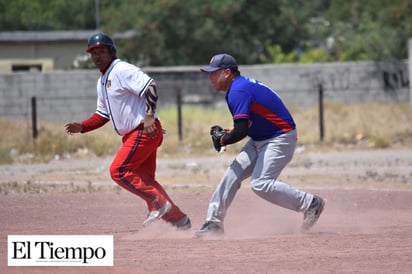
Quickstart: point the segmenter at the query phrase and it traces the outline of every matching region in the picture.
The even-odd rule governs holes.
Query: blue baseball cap
[[[228,54],[224,53],[222,54],[218,54],[213,56],[210,61],[209,65],[205,66],[200,69],[203,72],[211,72],[222,69],[231,69],[236,70],[238,69],[238,65],[235,59],[235,58]]]

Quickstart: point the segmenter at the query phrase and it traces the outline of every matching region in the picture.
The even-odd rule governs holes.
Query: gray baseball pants
[[[251,176],[251,188],[260,197],[276,205],[299,212],[305,211],[309,206],[313,198],[312,194],[304,192],[278,180],[277,179],[283,169],[291,160],[293,156],[297,140],[297,133],[295,129],[284,134],[267,140],[259,141],[249,140],[228,168],[212,196],[209,204],[206,221],[211,221],[222,225],[227,211],[241,185],[242,181]]]

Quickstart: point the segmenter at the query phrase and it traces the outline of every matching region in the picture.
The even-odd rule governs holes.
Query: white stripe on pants
[[[283,169],[292,159],[297,140],[297,134],[295,129],[279,136],[269,139],[261,141],[257,141],[249,140],[235,159],[228,168],[212,196],[209,205],[206,221],[210,221],[218,223],[222,225],[227,211],[241,185],[242,181],[251,176],[251,188],[260,197],[274,204],[299,212],[304,211],[308,208],[313,196],[312,194],[304,192],[278,180],[277,179]]]

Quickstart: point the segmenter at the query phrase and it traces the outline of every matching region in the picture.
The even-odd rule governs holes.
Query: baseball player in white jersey
[[[91,55],[92,60],[101,73],[97,83],[97,108],[95,113],[87,119],[81,122],[73,122],[65,124],[65,129],[68,134],[89,132],[102,126],[110,120],[114,129],[122,138],[122,146],[119,150],[110,167],[110,173],[113,180],[122,187],[146,201],[149,213],[143,224],[145,226],[161,218],[178,229],[187,230],[192,226],[189,217],[176,206],[163,188],[155,179],[157,148],[161,145],[163,138],[163,130],[156,111],[156,104],[158,98],[155,81],[138,67],[117,58],[115,45],[111,37],[104,33],[98,33],[89,37],[87,50]]]

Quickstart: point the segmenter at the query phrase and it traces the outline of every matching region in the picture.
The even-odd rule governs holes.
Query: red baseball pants
[[[157,210],[161,207],[168,201],[172,204],[172,209],[161,218],[168,222],[177,222],[186,215],[175,205],[161,185],[155,180],[157,149],[161,144],[163,139],[162,128],[160,121],[156,120],[157,134],[155,138],[151,139],[147,138],[142,125],[122,138],[122,146],[115,157],[110,167],[110,173],[113,180],[122,187],[145,200],[149,211]]]

